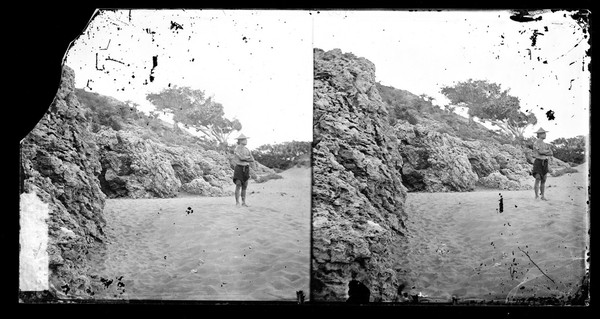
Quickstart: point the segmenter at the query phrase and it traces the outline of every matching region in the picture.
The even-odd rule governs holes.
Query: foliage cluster
[[[217,149],[218,145],[215,141],[204,137],[196,137],[181,129],[158,118],[158,113],[146,114],[138,110],[136,104],[131,102],[122,102],[113,98],[95,93],[86,91],[82,89],[76,89],[75,93],[79,101],[86,110],[86,117],[90,120],[92,131],[97,132],[104,127],[109,127],[115,130],[135,129],[143,131],[141,137],[174,146],[199,147],[205,149]]]
[[[285,170],[297,166],[310,166],[310,155],[312,146],[310,142],[300,141],[293,141],[291,142],[286,142],[272,145],[268,144],[262,145],[252,151],[255,160],[272,169]]]
[[[570,163],[581,164],[585,162],[586,158],[586,142],[584,136],[578,136],[570,138],[559,138],[552,141],[550,143],[553,147],[554,158],[555,157],[565,162]]]
[[[91,92],[88,92],[83,89],[75,89],[75,94],[82,105],[87,108],[86,116],[91,120],[93,132],[97,132],[101,126],[106,126],[118,131],[122,129],[126,123],[132,123],[146,117],[145,113],[140,112],[134,107],[110,97]]]
[[[157,111],[162,111],[172,114],[176,126],[179,122],[186,128],[191,128],[201,133],[209,139],[213,139],[220,145],[226,146],[228,138],[234,131],[239,131],[243,128],[238,119],[229,120],[224,115],[224,109],[222,104],[216,101],[210,96],[207,97],[204,91],[185,87],[172,86],[161,91],[162,92],[148,94],[145,98],[149,101],[156,107]]]
[[[465,118],[453,112],[449,108],[443,109],[434,105],[431,98],[425,95],[418,96],[410,92],[377,83],[377,87],[381,96],[383,101],[388,105],[388,111],[390,118],[390,124],[395,125],[397,121],[402,120],[414,125],[420,123],[424,118],[438,122],[440,126],[437,131],[461,138],[465,140],[485,140],[496,141],[502,143],[512,143],[512,139],[508,139],[503,134],[489,130],[479,123],[471,123]]]
[[[520,101],[518,97],[509,94],[509,90],[503,90],[499,84],[494,83],[483,80],[470,80],[457,83],[451,86],[446,86],[441,89],[441,93],[445,95],[450,101],[452,106],[462,106],[468,108],[468,113],[470,122],[476,117],[493,125],[498,127],[507,134],[517,138],[522,138],[525,130],[528,126],[537,124],[537,119],[532,112],[524,112],[520,110]]]

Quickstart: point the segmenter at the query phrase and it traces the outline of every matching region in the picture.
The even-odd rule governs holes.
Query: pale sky
[[[170,85],[185,86],[204,91],[223,105],[226,117],[239,119],[243,127],[241,133],[250,137],[248,147],[252,149],[261,145],[291,141],[312,141],[312,71],[311,16],[306,12],[301,11],[183,10],[120,10],[116,11],[101,11],[74,42],[66,57],[66,64],[73,68],[76,74],[76,88],[90,87],[91,91],[116,98],[122,101],[130,100],[139,104],[145,112],[154,108],[144,97],[150,92],[157,93]],[[231,143],[240,133],[235,131],[230,138]],[[153,69],[153,56],[157,56],[157,66]]]
[[[147,93],[157,93],[170,85],[185,86],[203,90],[224,106],[226,117],[239,119],[243,126],[242,133],[250,137],[249,147],[294,140],[312,141],[312,111],[313,47],[329,50],[336,48],[368,59],[376,65],[376,79],[383,84],[406,90],[418,95],[426,94],[435,98],[434,104],[443,105],[449,103],[440,92],[441,87],[472,78],[498,83],[521,100],[522,110],[533,110],[539,123],[525,132],[529,134],[541,127],[549,131],[547,140],[589,134],[589,88],[590,74],[586,68],[591,59],[584,54],[589,47],[580,26],[564,11],[540,13],[543,20],[521,23],[510,20],[510,11],[377,11],[187,10],[118,10],[102,12],[94,18],[66,54],[65,63],[74,69],[76,74],[76,87],[140,104],[143,111],[151,111],[152,105],[144,99]],[[545,113],[551,109],[556,119],[549,121]],[[537,35],[534,47],[531,39],[535,31]],[[153,70],[153,56],[157,56],[157,65]]]
[[[520,99],[522,110],[532,110],[538,119],[538,124],[525,131],[527,136],[540,127],[550,131],[547,135],[548,142],[559,137],[570,137],[589,134],[589,112],[590,74],[587,67],[591,59],[584,54],[589,47],[581,28],[567,11],[541,12],[542,20],[522,23],[511,20],[509,11],[453,11],[437,12],[421,11],[417,12],[399,11],[322,11],[314,16],[314,46],[326,50],[337,48],[368,59],[376,65],[376,79],[383,84],[406,90],[418,95],[425,94],[435,98],[434,104],[445,105],[449,102],[440,92],[441,87],[471,78],[491,81],[499,84]],[[545,113],[550,110],[554,111],[555,120],[549,120]],[[537,29],[536,44],[532,46],[533,31]]]

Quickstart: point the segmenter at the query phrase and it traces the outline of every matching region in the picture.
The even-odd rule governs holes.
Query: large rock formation
[[[422,118],[416,126],[401,120],[395,127],[397,136],[401,141],[400,150],[404,164],[402,170],[404,185],[411,191],[441,192],[454,191],[469,191],[474,190],[476,186],[508,190],[523,190],[532,188],[533,178],[530,174],[533,161],[530,150],[496,142],[475,140],[467,141],[454,136],[436,131],[434,121]],[[569,165],[557,159],[552,159],[551,164],[551,170],[557,171]]]
[[[401,141],[400,151],[404,162],[402,170],[404,185],[411,191],[426,191],[433,192],[456,191],[464,191],[473,190],[478,178],[477,174],[473,171],[463,140],[428,129],[421,125],[412,125],[406,122],[400,122],[395,127],[397,136]]]
[[[338,49],[327,52],[315,48],[314,55],[314,116],[313,169],[312,276],[311,280],[312,298],[317,301],[343,301],[347,299],[350,282],[354,279],[369,288],[371,301],[389,301],[395,299],[400,281],[394,268],[394,257],[390,249],[393,243],[403,240],[404,222],[404,203],[406,192],[401,180],[402,158],[398,151],[399,145],[392,128],[388,124],[386,108],[375,86],[375,66],[368,60],[356,57],[350,53],[344,54]]]
[[[232,194],[231,187],[232,183],[231,179],[233,172],[226,157],[215,151],[189,148],[178,146],[169,146],[142,137],[135,130],[124,130],[116,131],[109,129],[98,132],[96,139],[100,152],[102,170],[99,176],[103,192],[110,198],[124,197],[133,198],[175,197],[181,191],[192,194],[206,196],[224,196]]]
[[[47,251],[49,255],[49,291],[52,295],[60,297],[88,297],[98,288],[87,275],[89,252],[103,243],[104,237],[103,228],[105,221],[102,214],[105,198],[100,188],[97,177],[101,171],[98,150],[88,129],[83,111],[73,93],[74,87],[74,74],[72,70],[64,66],[61,83],[55,99],[43,117],[21,144],[22,173],[24,193],[33,194],[49,206],[49,217],[47,221],[49,236]]]

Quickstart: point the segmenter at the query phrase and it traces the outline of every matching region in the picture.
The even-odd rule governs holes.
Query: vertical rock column
[[[48,256],[49,266],[48,290],[55,297],[67,297],[86,298],[94,294],[94,288],[88,274],[90,252],[104,241],[105,236],[102,229],[105,224],[102,212],[104,207],[105,197],[99,186],[98,176],[101,170],[97,148],[90,134],[84,113],[74,94],[74,71],[65,66],[63,70],[61,82],[56,97],[46,113],[36,126],[21,142],[21,158],[23,185],[23,193],[36,197],[48,206],[48,240],[46,252]]]
[[[312,212],[312,264],[311,287],[312,299],[316,301],[347,301],[350,283],[366,287],[370,301],[394,301],[401,281],[394,268],[395,262],[400,256],[393,254],[392,248],[394,244],[404,240],[404,205],[406,190],[401,182],[402,158],[398,151],[398,141],[388,122],[388,114],[375,85],[375,66],[368,60],[356,57],[350,53],[343,54],[339,49],[326,52],[315,48],[314,55],[314,114]]]

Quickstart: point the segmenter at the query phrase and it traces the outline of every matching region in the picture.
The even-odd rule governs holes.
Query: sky
[[[538,120],[538,124],[525,130],[525,135],[530,136],[540,127],[548,130],[547,141],[562,137],[570,137],[589,134],[590,78],[588,67],[590,59],[585,52],[589,47],[582,28],[568,11],[538,11],[534,16],[541,20],[526,22],[517,22],[510,19],[511,11],[473,10],[463,11],[451,10],[438,12],[422,11],[322,11],[314,17],[314,46],[324,50],[337,48],[368,59],[376,65],[376,80],[385,85],[406,90],[418,95],[426,94],[434,98],[433,104],[446,105],[450,103],[440,92],[442,87],[468,80],[486,80],[500,84],[503,89],[509,89],[509,94],[520,98],[521,111],[533,111]],[[549,119],[547,111],[553,111],[554,119]]]
[[[139,109],[145,112],[153,111],[154,106],[144,98],[149,93],[157,93],[173,85],[202,90],[224,106],[225,117],[240,120],[243,129],[230,135],[230,143],[241,133],[249,137],[248,147],[252,149],[264,144],[281,143],[287,141],[312,141],[312,65],[311,22],[309,13],[300,11],[184,10],[118,10],[114,11],[100,11],[72,44],[65,57],[65,63],[75,71],[77,87],[125,101],[131,101],[140,105]],[[168,116],[161,115],[162,119],[169,120]],[[157,63],[154,67],[154,56]]]
[[[376,79],[382,84],[434,97],[434,104],[442,106],[450,103],[440,92],[441,88],[468,79],[496,82],[520,99],[522,111],[534,111],[539,123],[525,131],[527,137],[540,127],[548,131],[547,140],[589,134],[590,58],[584,53],[589,47],[582,26],[565,11],[536,13],[541,20],[522,23],[510,20],[511,11],[481,10],[412,11],[274,10],[118,10],[99,12],[73,43],[65,55],[65,64],[75,70],[77,87],[139,104],[140,110],[148,112],[154,108],[144,97],[149,93],[157,93],[171,85],[184,86],[202,90],[224,106],[226,118],[241,120],[243,127],[241,133],[250,137],[248,146],[252,149],[264,144],[312,140],[312,95],[313,47],[328,50],[336,48],[368,59],[376,65]],[[547,118],[547,111],[553,111],[554,119]],[[229,138],[232,143],[237,132]]]

